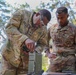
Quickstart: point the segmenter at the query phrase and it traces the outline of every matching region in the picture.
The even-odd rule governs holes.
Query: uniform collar
[[[33,17],[36,12],[31,12],[30,19],[29,20],[29,24],[32,28],[34,24],[33,23]]]
[[[68,21],[68,24],[66,26],[62,27],[58,24],[57,30],[58,29],[59,30],[60,29],[64,29],[69,26],[70,23]]]

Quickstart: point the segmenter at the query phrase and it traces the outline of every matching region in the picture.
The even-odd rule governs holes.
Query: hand
[[[34,52],[35,48],[35,42],[33,40],[29,39],[28,38],[25,42],[26,47],[31,51],[29,52]]]

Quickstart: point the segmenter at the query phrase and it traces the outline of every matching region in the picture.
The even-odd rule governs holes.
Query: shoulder
[[[71,31],[75,36],[76,34],[76,25],[75,25],[71,23],[69,23],[68,27],[69,25]]]
[[[47,30],[51,31],[55,30],[58,26],[57,22],[56,24],[51,25],[49,29]]]
[[[68,26],[71,28],[73,28],[71,29],[76,31],[76,25],[75,25],[71,23],[70,22]]]
[[[16,10],[13,14],[14,15],[23,15],[31,13],[30,11],[23,9],[18,9],[20,10]]]
[[[21,11],[25,14],[31,14],[32,12],[33,11],[29,11],[24,9]]]

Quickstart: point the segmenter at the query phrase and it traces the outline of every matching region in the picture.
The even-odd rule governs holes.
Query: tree
[[[1,45],[6,41],[6,36],[4,32],[5,27],[5,23],[7,23],[7,22],[10,17],[11,10],[12,10],[9,6],[5,1],[6,0],[0,0],[0,38],[1,36],[0,40],[0,44]],[[0,48],[2,47],[0,46]],[[1,38],[2,38],[2,39],[1,40]]]

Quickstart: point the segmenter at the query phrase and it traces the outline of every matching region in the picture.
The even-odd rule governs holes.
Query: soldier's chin
[[[63,27],[66,25],[64,24],[60,25]]]
[[[60,23],[60,26],[64,26],[64,24]]]

